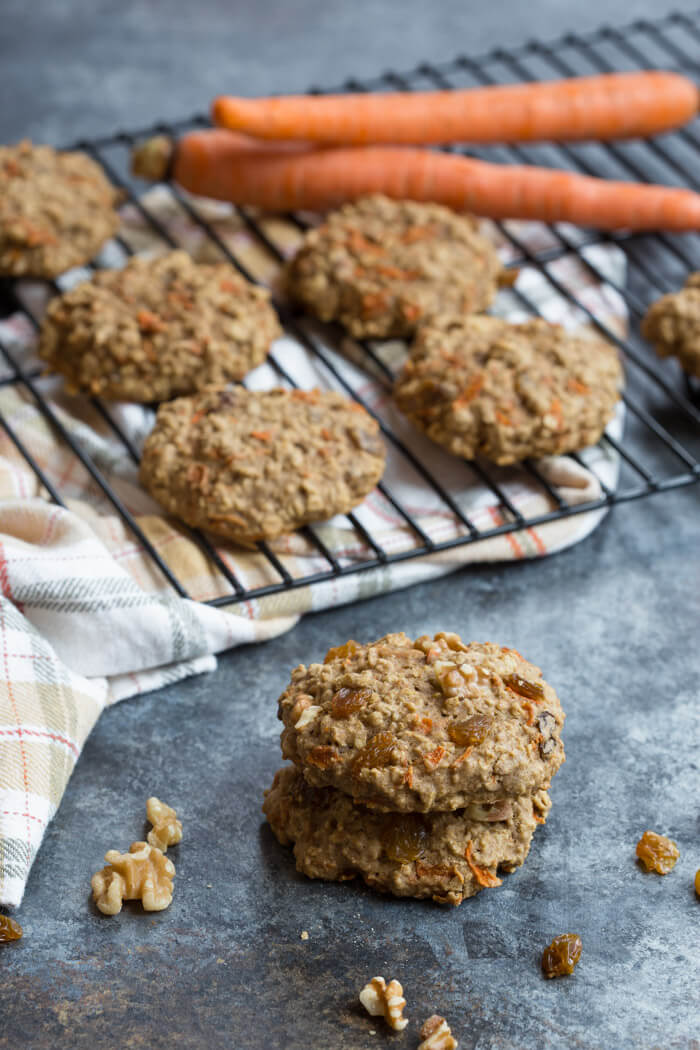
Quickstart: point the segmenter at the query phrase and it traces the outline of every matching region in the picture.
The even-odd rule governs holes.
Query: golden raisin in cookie
[[[240,378],[264,360],[272,342],[281,331],[267,291],[249,283],[228,263],[197,264],[182,250],[154,258],[134,258],[121,270],[105,270],[50,303],[41,331],[39,354],[52,368],[62,373],[71,392],[84,392],[112,399],[144,402],[161,401]]]
[[[88,262],[119,227],[119,218],[115,210],[120,194],[93,160],[80,152],[59,152],[48,146],[38,146],[25,141],[13,146],[0,146],[0,275],[52,278],[75,266]]]
[[[297,869],[312,878],[340,881],[360,876],[372,888],[400,897],[431,898],[437,902],[457,905],[485,888],[502,884],[497,872],[511,872],[525,861],[536,826],[543,823],[551,804],[546,791],[490,807],[482,805],[474,815],[467,809],[425,814],[381,813],[353,803],[352,799],[334,788],[312,788],[296,768],[286,767],[277,772],[262,807],[276,837],[284,845],[293,844]]]
[[[411,349],[411,355],[395,385],[394,395],[399,408],[430,438],[453,453],[471,460],[479,454],[499,464],[509,464],[523,459],[578,450],[595,443],[613,415],[623,375],[615,348],[600,339],[569,333],[560,326],[537,319],[517,325],[489,316],[434,321],[421,328]]]
[[[330,650],[325,663],[298,666],[279,702],[283,755],[295,763],[312,786],[333,786],[363,804],[382,809],[419,812],[456,809],[477,801],[490,802],[530,794],[547,785],[565,758],[560,736],[564,718],[556,693],[542,678],[541,671],[513,650],[488,643],[463,643],[457,634],[442,633],[413,641],[401,632],[365,645],[356,643]],[[525,697],[523,682],[533,687]]]
[[[146,440],[141,463],[141,481],[166,510],[187,522],[244,544],[279,536],[310,522],[321,521],[354,508],[375,487],[384,470],[385,450],[377,422],[359,406],[336,392],[272,390],[259,393],[236,387],[209,391],[161,405],[153,431]]]
[[[299,251],[288,265],[287,282],[290,294],[322,321],[338,321],[355,337],[381,338],[410,336],[427,317],[435,313],[465,314],[485,309],[495,297],[503,271],[493,245],[478,232],[475,220],[438,205],[393,200],[371,195],[329,214],[324,224],[308,233]]]
[[[652,304],[642,322],[641,329],[642,335],[653,344],[660,357],[676,356],[684,370],[689,374],[700,378],[700,271],[689,276],[683,289],[678,292],[665,295]]]

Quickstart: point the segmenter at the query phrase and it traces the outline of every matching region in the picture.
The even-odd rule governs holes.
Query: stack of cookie
[[[510,872],[525,861],[536,826],[544,822],[551,803],[546,789],[565,757],[560,735],[564,717],[558,698],[536,667],[514,650],[487,643],[464,643],[457,634],[443,633],[412,640],[400,632],[363,645],[352,641],[329,651],[323,664],[297,667],[278,705],[283,726],[282,751],[295,765],[278,771],[262,807],[279,842],[293,845],[298,869],[310,877],[339,880],[360,876],[370,886],[398,896],[425,897],[457,905],[483,888],[499,885],[498,871]]]

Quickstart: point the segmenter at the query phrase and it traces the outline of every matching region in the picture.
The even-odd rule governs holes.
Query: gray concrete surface
[[[448,1018],[463,1050],[697,1050],[700,1046],[700,906],[691,885],[700,861],[698,715],[700,580],[699,490],[695,488],[616,508],[594,535],[573,550],[539,563],[479,568],[393,595],[306,619],[286,637],[224,655],[217,672],[106,711],[89,741],[35,866],[19,916],[26,938],[0,951],[0,1047],[7,1050],[56,1047],[233,1048],[245,1050],[416,1047],[419,1023],[436,1010]],[[514,646],[541,665],[565,704],[567,762],[553,784],[553,810],[523,869],[457,910],[379,897],[354,884],[328,885],[304,880],[261,821],[261,796],[280,763],[275,701],[295,663],[321,658],[327,647],[351,636],[368,639],[398,628],[416,635],[444,628]],[[213,91],[292,89],[492,46],[591,26],[613,14],[598,0],[579,10],[563,3],[373,3],[222,4],[70,2],[35,5],[5,0],[0,81],[0,135],[7,140],[26,134],[55,142],[200,110]],[[117,919],[101,918],[89,901],[89,878],[107,849],[143,836],[143,801],[153,792],[179,807],[186,838],[172,853],[178,870],[173,906],[155,917],[128,905]],[[356,1006],[357,990],[376,972],[403,980],[411,1026],[393,1037]],[[648,826],[668,833],[680,844],[681,860],[667,879],[641,873],[634,861],[634,844]],[[554,935],[569,929],[583,937],[584,957],[573,978],[546,983],[538,972],[541,949]],[[623,16],[659,15],[657,3],[630,2]]]

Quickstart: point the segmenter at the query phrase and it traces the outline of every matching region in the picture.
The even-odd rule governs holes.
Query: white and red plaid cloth
[[[18,383],[0,387],[0,415],[31,451],[48,480],[61,492],[66,508],[54,506],[6,432],[0,434],[0,905],[19,906],[35,855],[91,728],[106,705],[216,667],[215,653],[245,642],[264,640],[291,628],[305,612],[335,606],[439,576],[471,563],[539,557],[578,542],[597,525],[605,511],[593,511],[422,557],[223,607],[208,606],[201,601],[231,592],[229,584],[186,531],[165,516],[138,483],[137,468],[109,424],[86,399],[68,397],[55,377],[38,380],[63,425],[90,456],[194,601],[177,597],[101,491]],[[394,409],[385,386],[358,366],[362,358],[326,349],[335,366],[425,464],[478,527],[489,528],[504,521],[504,511],[492,493],[468,468],[417,433]],[[390,448],[384,482],[436,542],[460,535],[465,528],[396,451]],[[584,453],[585,467],[563,457],[541,460],[539,469],[571,504],[590,502],[617,483],[616,455],[598,446]],[[600,284],[573,254],[552,263],[558,278],[571,287],[593,312],[619,333],[625,332],[625,306],[609,285]],[[375,491],[357,511],[357,517],[389,554],[415,546],[410,528],[386,499]],[[255,274],[274,282],[276,266],[224,205],[200,204],[221,234]],[[165,190],[158,189],[147,200],[178,241],[200,259],[211,259],[212,248]],[[586,320],[533,269],[525,268],[517,283],[546,318],[572,326]],[[551,499],[539,484],[520,470],[498,470],[495,475],[511,502],[528,519],[552,510]],[[287,371],[304,387],[336,385],[330,373],[301,346],[285,336],[274,349]],[[270,545],[292,576],[308,575],[328,566],[310,542],[296,534]],[[248,590],[277,578],[263,555],[221,544],[219,554]],[[344,565],[368,556],[363,542],[344,517],[317,527],[318,535]],[[25,367],[32,364],[35,338],[23,315],[0,322],[0,340]],[[136,405],[115,405],[110,410],[137,449],[153,423],[151,409]],[[625,282],[624,257],[615,247],[586,248],[598,268],[617,284]],[[137,250],[154,250],[153,237],[133,210],[125,209],[122,236]],[[292,252],[299,232],[279,219],[268,219],[268,233]],[[518,233],[534,250],[546,245],[546,228],[520,223]],[[522,305],[506,290],[495,306],[499,313],[521,320]],[[280,382],[268,364],[250,375],[248,384],[261,389]],[[390,368],[397,367],[406,349],[391,343],[379,349]],[[32,309],[40,310],[45,290],[26,284],[22,293]],[[119,264],[119,248],[110,244],[104,261]],[[623,422],[621,409],[610,428],[619,437]],[[73,273],[61,280],[66,286],[84,275]]]

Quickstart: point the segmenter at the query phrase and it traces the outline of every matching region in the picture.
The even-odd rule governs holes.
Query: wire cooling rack
[[[390,554],[353,513],[347,517],[368,555],[344,565],[311,527],[302,532],[325,566],[309,575],[293,576],[265,542],[258,545],[275,579],[251,590],[245,587],[205,534],[192,532],[198,543],[229,586],[231,592],[210,600],[210,604],[229,604],[413,558],[691,484],[700,479],[700,416],[696,386],[682,378],[676,362],[660,362],[638,336],[638,324],[649,303],[665,292],[678,289],[689,272],[700,268],[699,236],[612,234],[550,226],[542,250],[532,250],[510,223],[495,224],[511,251],[512,265],[526,265],[539,271],[551,292],[579,310],[585,319],[623,351],[627,370],[625,440],[605,436],[601,441],[618,454],[622,469],[615,491],[602,484],[599,499],[571,506],[530,461],[521,466],[530,484],[537,483],[549,499],[551,510],[536,517],[523,517],[497,480],[498,471],[480,463],[469,464],[500,506],[500,524],[479,529],[417,454],[402,442],[383,418],[378,420],[387,443],[406,461],[460,525],[460,535],[440,543],[430,538],[410,511],[386,489],[380,488],[413,536],[411,548]],[[443,89],[518,81],[526,81],[648,67],[672,69],[697,77],[700,12],[694,15],[675,13],[654,22],[638,21],[621,28],[605,27],[586,35],[569,34],[549,43],[531,41],[509,52],[498,48],[478,58],[463,56],[443,65],[423,64],[407,73],[387,72],[367,82],[351,80],[333,90],[357,91]],[[696,121],[677,132],[651,140],[619,143],[501,147],[463,152],[503,162],[546,164],[594,175],[700,188],[700,121]],[[86,449],[66,427],[40,389],[38,369],[24,368],[6,345],[0,346],[9,374],[1,382],[19,385],[84,468],[177,594],[188,597],[186,589],[156,549]],[[177,247],[174,237],[144,201],[128,172],[128,153],[136,141],[159,132],[174,135],[209,122],[200,115],[168,125],[161,124],[74,144],[98,161],[152,231],[166,246]],[[630,335],[623,340],[555,273],[557,259],[575,254],[590,276],[622,297],[630,315]],[[334,364],[325,347],[339,340],[333,329],[316,338],[284,304],[279,309],[286,331],[321,361],[347,393],[368,407]],[[190,199],[172,187],[172,192],[184,214],[244,276],[254,279],[247,267]],[[590,255],[595,245],[615,245],[625,253],[628,273],[624,284],[612,283]],[[10,423],[0,418],[0,424],[53,500],[63,506],[62,496]],[[239,218],[257,243],[280,262],[283,251],[251,211],[238,209]],[[98,399],[92,403],[135,462],[139,456],[128,435]],[[35,326],[12,281],[0,284],[2,312],[23,311]],[[362,351],[377,370],[387,371],[374,346],[363,342]],[[537,305],[517,288],[512,292],[528,315],[537,315]],[[293,382],[274,354],[269,361],[282,382]]]

